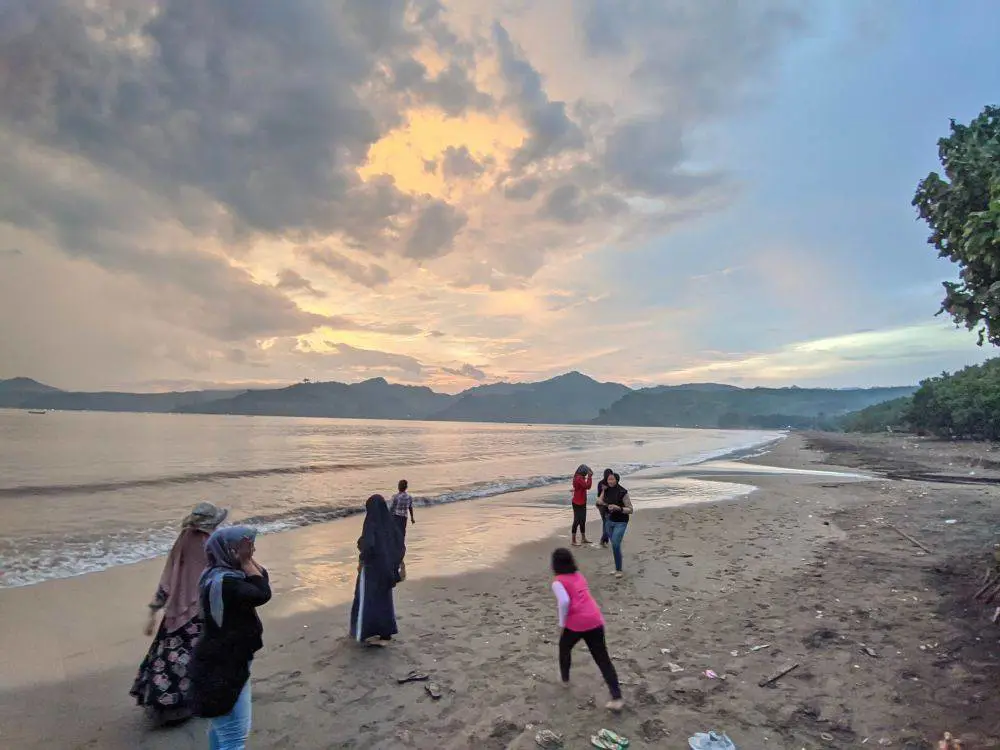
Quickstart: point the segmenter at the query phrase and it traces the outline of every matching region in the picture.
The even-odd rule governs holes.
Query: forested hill
[[[822,428],[830,418],[914,393],[915,387],[876,388],[866,389],[754,388],[686,386],[666,386],[632,391],[603,411],[593,422],[597,424],[721,428]]]
[[[1000,358],[995,358],[980,365],[968,367],[953,374],[946,374],[923,381],[912,396],[885,404],[870,407],[844,417],[839,426],[846,431],[859,432],[909,431],[939,437],[999,441],[1000,437]]]

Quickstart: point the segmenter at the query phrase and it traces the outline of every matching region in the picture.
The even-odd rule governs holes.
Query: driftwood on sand
[[[887,524],[888,527],[896,532],[901,536],[928,554],[932,554],[932,550],[910,535],[891,524]]]

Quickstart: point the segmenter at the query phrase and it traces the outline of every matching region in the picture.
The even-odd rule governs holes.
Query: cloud
[[[309,296],[320,298],[327,296],[326,293],[315,288],[310,281],[302,276],[293,269],[282,269],[279,273],[277,279],[276,288],[286,292],[300,292]]]
[[[334,361],[338,368],[350,368],[354,369],[369,368],[375,368],[396,370],[412,376],[419,376],[425,367],[416,359],[410,356],[356,347],[342,343],[326,341],[329,351],[317,353],[321,358]]]
[[[514,182],[508,183],[504,188],[504,193],[507,198],[513,201],[529,201],[535,196],[541,185],[541,181],[537,178],[529,177]]]
[[[789,344],[774,351],[747,354],[742,356],[719,355],[715,360],[659,374],[665,382],[684,382],[720,379],[725,381],[775,385],[792,383],[833,382],[845,376],[849,379],[861,363],[869,364],[869,370],[895,373],[890,376],[901,380],[882,380],[882,385],[909,385],[930,374],[929,368],[945,354],[957,359],[963,366],[981,360],[983,355],[971,345],[973,338],[966,331],[956,331],[953,326],[936,322],[834,336]]]
[[[299,254],[313,263],[343,275],[355,282],[367,287],[375,287],[382,286],[388,283],[390,277],[388,271],[383,267],[373,263],[367,264],[353,260],[338,252],[327,248],[311,247],[298,248]]]
[[[698,134],[763,89],[775,59],[802,26],[796,3],[764,0],[729,11],[717,0],[573,1],[374,0],[370,2],[181,0],[13,0],[5,5],[0,30],[0,185],[0,246],[24,250],[17,263],[3,264],[8,288],[31,287],[34,299],[18,294],[18,305],[33,310],[32,336],[13,335],[21,316],[9,295],[0,318],[0,361],[57,369],[57,360],[27,349],[51,346],[87,363],[80,375],[95,383],[103,366],[109,380],[256,379],[250,368],[269,367],[268,379],[300,374],[304,343],[334,336],[342,342],[321,361],[351,373],[363,356],[414,378],[430,378],[456,362],[486,363],[485,369],[451,368],[474,380],[481,372],[526,371],[551,340],[538,330],[571,311],[546,305],[561,263],[588,264],[599,249],[624,251],[725,203],[730,194],[727,172],[697,148]],[[299,265],[303,260],[356,283],[349,296],[333,294],[326,278]],[[100,318],[83,312],[86,300],[71,292],[76,278],[85,278]],[[130,321],[132,328],[98,323],[102,318]],[[83,320],[97,326],[84,337]]]
[[[452,246],[457,235],[467,223],[468,218],[464,212],[442,201],[433,201],[422,212],[416,222],[406,246],[406,256],[418,260],[430,259],[446,253]]]
[[[549,100],[540,74],[513,42],[509,33],[501,23],[497,22],[493,26],[493,37],[498,49],[500,69],[509,91],[508,99],[518,110],[528,130],[528,137],[514,156],[513,163],[515,167],[525,167],[539,160],[555,156],[566,150],[582,148],[584,144],[583,135],[578,125],[568,117],[565,102]]]
[[[486,380],[490,377],[485,371],[470,364],[466,363],[457,369],[442,367],[442,371],[448,374],[481,382]]]
[[[449,146],[443,153],[441,161],[443,174],[446,179],[466,179],[475,178],[483,174],[486,170],[485,165],[474,158],[468,148],[464,145],[460,147]]]

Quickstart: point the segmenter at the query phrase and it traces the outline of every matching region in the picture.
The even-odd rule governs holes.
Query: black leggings
[[[584,537],[586,536],[586,523],[587,509],[586,505],[581,505],[573,504],[573,515],[572,534],[576,535],[578,528]]]
[[[611,697],[616,700],[621,699],[621,692],[618,677],[609,655],[606,644],[604,626],[583,632],[578,632],[563,628],[559,643],[559,660],[561,675],[563,682],[569,682],[572,650],[579,640],[584,640],[595,662],[599,668],[609,688]]]

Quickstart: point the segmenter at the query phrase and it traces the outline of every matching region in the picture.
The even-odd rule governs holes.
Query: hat
[[[228,514],[228,509],[221,509],[211,503],[203,502],[196,505],[188,515],[182,520],[182,527],[191,527],[207,532],[211,532],[224,522]]]

